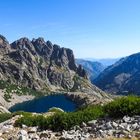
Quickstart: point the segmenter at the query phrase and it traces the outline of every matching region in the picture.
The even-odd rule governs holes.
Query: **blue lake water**
[[[47,112],[50,108],[55,107],[57,107],[63,109],[65,111],[69,112],[74,111],[77,107],[75,103],[66,98],[66,96],[64,95],[58,94],[60,95],[51,95],[38,98],[34,99],[35,100],[28,101],[21,103],[15,105],[8,110],[12,112],[19,111],[33,112],[40,113]]]

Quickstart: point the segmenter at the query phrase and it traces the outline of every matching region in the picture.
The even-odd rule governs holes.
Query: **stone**
[[[74,130],[77,131],[77,130],[82,131],[82,127],[81,129],[80,126],[76,125],[75,127],[74,125]]]
[[[22,135],[27,136],[28,135],[26,130],[20,130],[18,133],[18,135]]]
[[[106,135],[104,131],[103,130],[99,130],[99,132],[101,136],[101,137],[105,137]]]
[[[121,123],[120,126],[123,126],[121,127],[125,128],[127,127],[127,123]]]
[[[82,122],[81,127],[86,127],[88,125],[86,123]]]
[[[114,132],[114,130],[108,130],[107,133],[107,135],[112,136]]]
[[[57,132],[55,135],[57,137],[59,137],[63,134],[61,132]]]
[[[22,136],[19,136],[18,140],[27,140],[29,139],[25,136],[21,135]]]
[[[122,130],[121,133],[125,135],[128,135],[130,133],[128,131],[124,130]]]
[[[132,137],[133,136],[129,134],[127,137],[127,138],[131,139]]]
[[[106,128],[109,129],[113,129],[113,125],[112,127],[111,122],[107,122],[106,124]]]
[[[48,134],[46,132],[42,132],[40,135],[40,138],[48,138]]]
[[[31,127],[30,129],[29,127],[28,133],[36,133],[37,132],[37,128],[35,127]]]
[[[39,140],[41,138],[35,133],[36,134],[31,133],[30,135],[29,133],[29,138],[33,140]]]
[[[28,136],[27,131],[23,130],[20,130],[18,133],[18,137],[17,135],[18,139],[19,140],[28,140]]]
[[[0,136],[1,138],[2,134],[0,131]]]
[[[50,113],[52,111],[53,113],[53,110],[60,111],[60,112],[64,112],[64,110],[60,108],[56,107],[53,107],[49,109]]]
[[[22,127],[23,129],[27,128],[27,126],[23,124],[22,123]]]
[[[118,124],[117,123],[113,121],[112,124],[113,127],[116,128],[118,127]]]
[[[4,125],[3,127],[2,125],[1,132],[4,133],[9,133],[10,130],[13,130],[13,126],[11,125]]]
[[[126,128],[127,131],[131,131],[129,123]]]
[[[131,128],[134,130],[135,130],[139,127],[138,123],[133,123],[135,124],[132,124]]]
[[[93,121],[89,121],[87,124],[90,126],[92,126],[96,124],[97,122],[97,120],[91,120]]]
[[[71,135],[73,135],[75,132],[75,130],[71,130],[71,131],[66,132]]]
[[[125,116],[123,118],[124,122],[128,123],[129,122],[131,121],[130,118],[131,117]]]

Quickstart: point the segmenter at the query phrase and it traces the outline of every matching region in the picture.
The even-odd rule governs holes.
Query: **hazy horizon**
[[[22,37],[27,37],[30,39],[34,38],[43,37],[47,40],[53,41],[51,42],[59,45],[62,47],[71,48],[74,52],[76,58],[118,58],[130,55],[134,53],[140,52],[140,1],[138,0],[105,0],[72,0],[68,1],[64,0],[26,0],[22,1],[14,0],[15,1],[7,0],[1,1],[0,10],[2,20],[0,24],[0,34],[4,35],[8,39],[9,43]]]

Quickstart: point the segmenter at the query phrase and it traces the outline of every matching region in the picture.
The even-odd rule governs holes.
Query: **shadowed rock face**
[[[85,71],[81,66],[79,67],[76,66],[73,51],[69,49],[65,48],[62,48],[58,45],[53,45],[50,41],[44,42],[46,41],[42,38],[34,39],[31,41],[27,38],[22,38],[16,41],[11,44],[10,45],[4,36],[0,35],[0,60],[1,58],[0,65],[0,79],[4,80],[8,80],[9,82],[32,88],[41,90],[43,89],[47,89],[54,90],[53,87],[60,89],[64,89],[71,90],[73,87],[75,83],[73,79],[77,75],[82,78],[87,79],[87,75]]]
[[[140,53],[136,53],[136,54],[131,55],[127,57],[123,58],[117,62],[113,65],[104,70],[95,80],[95,84],[102,89],[111,93],[118,94],[128,94],[126,93],[140,94],[140,59]]]

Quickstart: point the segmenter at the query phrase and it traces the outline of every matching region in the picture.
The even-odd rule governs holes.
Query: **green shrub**
[[[11,118],[12,118],[12,114],[8,113],[1,113],[0,116],[0,123],[5,121]]]
[[[23,115],[25,117],[32,116],[32,113],[28,112],[20,111],[18,111],[11,114],[14,116],[19,115]]]
[[[22,124],[24,124],[28,126],[37,126],[42,129],[48,128],[47,127],[46,123],[47,124],[49,124],[45,122],[47,122],[47,118],[46,118],[42,115],[34,115],[36,116],[28,115],[30,116],[25,116],[19,119],[15,122],[15,126],[20,126],[21,128]]]
[[[5,89],[6,87],[6,82],[2,80],[0,80],[0,89]]]
[[[8,102],[10,102],[10,100],[12,97],[9,93],[5,93],[4,95],[4,99]]]
[[[51,129],[55,131],[61,130],[65,129],[66,130],[76,125],[80,125],[83,122],[87,122],[91,120],[99,118],[104,116],[104,114],[103,110],[101,106],[91,106],[93,107],[88,107],[81,110],[75,112],[63,113],[56,113],[52,116],[46,118],[42,115],[36,116],[29,116],[23,117],[16,121],[16,126],[22,126],[20,125],[24,124],[28,126],[38,126],[42,129]]]
[[[104,110],[109,116],[114,118],[118,118],[122,117],[126,115],[131,116],[136,115],[140,115],[140,98],[136,96],[127,96],[129,97],[124,97],[116,99],[116,100],[111,102],[104,106]]]

